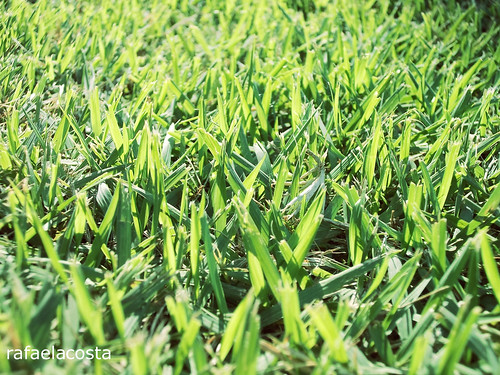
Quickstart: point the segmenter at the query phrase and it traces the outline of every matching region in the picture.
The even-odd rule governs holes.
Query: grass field
[[[277,374],[500,374],[500,44],[500,5],[496,0],[474,1],[403,0],[359,1],[169,0],[39,1],[9,0],[0,2],[0,373],[91,374]],[[108,349],[112,359],[74,360],[15,360],[6,353],[29,346],[34,349]]]

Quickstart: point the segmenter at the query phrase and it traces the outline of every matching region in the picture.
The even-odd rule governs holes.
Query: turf
[[[388,1],[264,0],[36,1],[9,0],[0,2],[0,373],[180,374],[184,373],[441,374],[500,374],[500,99],[500,5],[495,1]],[[32,348],[110,349],[110,360],[7,360],[7,350]]]

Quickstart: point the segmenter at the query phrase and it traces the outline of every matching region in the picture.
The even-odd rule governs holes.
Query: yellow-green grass
[[[8,0],[0,3],[0,373],[180,374],[184,373],[443,374],[500,374],[500,224],[500,93],[500,6],[495,0],[471,1],[226,0],[100,1]],[[31,348],[110,349],[111,360],[7,360],[8,350]]]

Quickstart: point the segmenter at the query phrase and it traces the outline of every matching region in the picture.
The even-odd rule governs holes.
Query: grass
[[[9,0],[0,5],[0,373],[90,373],[95,374],[218,373],[500,374],[500,207],[500,46],[500,9],[495,1],[446,2],[442,1],[229,1],[36,1]],[[7,361],[7,349],[39,347],[111,349],[112,359],[87,361]]]

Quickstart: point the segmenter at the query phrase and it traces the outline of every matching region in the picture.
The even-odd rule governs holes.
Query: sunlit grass
[[[499,114],[500,10],[494,1],[469,2],[413,1],[174,1],[8,1],[0,5],[0,372],[117,374],[196,373],[410,373],[500,373],[500,250],[500,119]],[[78,361],[7,361],[6,350],[31,346],[37,348],[110,348],[112,360]]]

